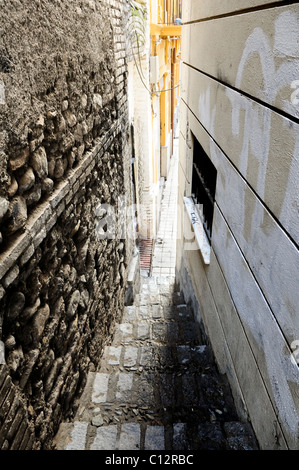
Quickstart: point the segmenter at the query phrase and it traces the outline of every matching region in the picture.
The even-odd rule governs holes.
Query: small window
[[[194,137],[193,163],[192,176],[192,186],[191,190],[192,198],[197,208],[209,242],[211,245],[212,227],[213,217],[216,185],[217,171],[210,159],[196,138]]]

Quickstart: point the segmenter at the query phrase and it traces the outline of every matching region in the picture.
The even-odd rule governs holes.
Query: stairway
[[[117,325],[112,344],[106,346],[99,371],[89,373],[87,384],[74,423],[62,423],[54,440],[56,450],[159,450],[180,451],[213,450],[248,450],[257,448],[253,434],[249,425],[238,420],[229,388],[224,378],[218,373],[209,346],[202,341],[200,332],[196,326],[191,309],[185,304],[182,294],[175,290],[174,284],[166,278],[161,283],[161,278],[149,277],[142,280],[141,290],[133,305],[125,308],[122,323]]]

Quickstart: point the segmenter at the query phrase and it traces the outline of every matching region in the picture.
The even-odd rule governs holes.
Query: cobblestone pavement
[[[239,422],[227,384],[218,373],[209,347],[202,342],[200,333],[196,327],[192,312],[184,302],[182,295],[174,289],[173,278],[151,278],[143,280],[140,293],[133,306],[126,307],[122,323],[117,325],[113,342],[106,347],[99,371],[90,373],[87,385],[75,421],[62,424],[55,440],[56,448],[70,450],[164,450],[179,451],[208,449],[213,450],[235,449],[239,450],[254,449],[254,441],[249,426]]]
[[[194,320],[193,313],[185,303],[183,296],[175,285],[176,203],[177,197],[177,152],[175,152],[165,186],[161,206],[160,224],[154,247],[151,277],[144,271],[140,289],[133,306],[126,306],[121,323],[117,325],[113,340],[106,348],[98,371],[89,373],[86,387],[74,422],[61,424],[54,443],[58,450],[148,450],[193,451],[206,449],[213,450],[239,450],[256,449],[255,441],[249,425],[238,420],[229,388],[223,377],[219,375],[209,346],[205,344]]]
[[[174,139],[174,156],[171,158],[167,181],[166,179],[160,210],[160,221],[158,231],[154,245],[151,274],[154,276],[163,277],[175,277],[176,251],[177,227],[177,207],[178,167],[178,157],[177,150],[178,140]]]

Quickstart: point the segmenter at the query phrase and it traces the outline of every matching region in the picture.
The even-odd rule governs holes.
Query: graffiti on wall
[[[270,38],[264,30],[258,27],[253,30],[246,42],[239,65],[234,88],[242,90],[242,82],[246,74],[250,59],[256,54],[259,58],[263,81],[263,89],[259,90],[258,101],[249,99],[232,89],[226,87],[226,95],[231,105],[231,128],[232,136],[237,138],[242,142],[239,163],[239,170],[246,179],[250,159],[254,156],[257,170],[256,190],[263,201],[265,196],[267,173],[269,169],[268,160],[271,150],[273,136],[272,123],[275,104],[282,90],[289,89],[289,97],[282,102],[282,111],[294,117],[299,117],[299,48],[298,41],[299,17],[289,10],[279,15],[275,23],[275,35]],[[263,346],[272,395],[280,417],[292,435],[297,436],[298,430],[298,415],[289,411],[297,408],[289,383],[298,383],[298,350],[293,351],[292,357],[279,347],[264,337],[265,325],[259,315],[248,316],[248,306],[236,287],[235,302],[244,324],[248,325],[258,345]],[[297,189],[299,185],[299,133],[297,133],[291,162],[287,170],[283,202],[281,207],[280,218],[285,227],[292,226],[299,229],[298,217],[299,201],[299,194]],[[199,119],[211,136],[216,136],[217,103],[212,105],[211,92],[209,88],[199,96]],[[254,210],[255,224],[250,226],[252,231],[263,224],[263,212],[257,204]],[[244,228],[246,221],[246,196],[245,191],[240,195],[240,207],[244,208],[238,223]],[[228,281],[231,285],[235,284],[234,270],[233,266],[226,266]],[[212,158],[216,159],[214,142],[211,141],[210,153]],[[268,233],[263,240],[268,244],[271,237]],[[249,237],[252,243],[256,234],[251,232]],[[260,106],[261,101],[270,104],[270,107]],[[285,117],[285,125],[290,127],[289,120]],[[273,255],[276,262],[282,255]]]

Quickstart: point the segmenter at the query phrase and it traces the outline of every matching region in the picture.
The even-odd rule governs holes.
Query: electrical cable
[[[137,71],[141,81],[146,90],[151,94],[149,95],[155,94],[155,96],[159,97],[162,93],[166,92],[171,91],[181,86],[181,82],[177,85],[174,86],[174,87],[163,90],[150,90],[147,86],[144,81],[146,80],[145,76],[144,76],[141,64],[139,41],[138,35],[136,29],[135,31],[137,47],[138,53],[137,51],[139,61],[140,69],[138,67],[136,58],[132,42],[133,42],[131,38],[130,42],[132,53]],[[134,33],[132,31],[132,35],[129,36],[133,36]]]
[[[179,83],[179,84],[171,88],[163,90],[159,90],[158,93],[162,94],[160,93],[171,91],[181,86],[181,83]]]
[[[138,55],[140,67],[142,75],[145,81],[145,77],[142,70],[141,61],[140,52],[139,43],[139,39],[137,33],[137,31],[135,31],[137,41]]]
[[[153,92],[150,90],[144,82],[142,75],[139,70],[139,68],[137,64],[135,55],[132,44],[131,45],[132,53],[134,60],[137,71],[140,79],[142,83],[145,88],[149,93],[151,96]]]
[[[181,86],[181,83],[180,83],[175,86],[174,87],[163,90],[156,90],[154,91],[150,90],[144,82],[145,78],[142,72],[141,73],[137,64],[136,57],[133,48],[133,47],[131,44],[132,54],[134,59],[135,65],[139,75],[141,81],[143,85],[147,90],[150,94],[150,95],[155,94],[156,96],[160,96],[162,92],[163,93],[166,92],[171,91]],[[139,62],[141,61],[140,54],[139,56]]]

